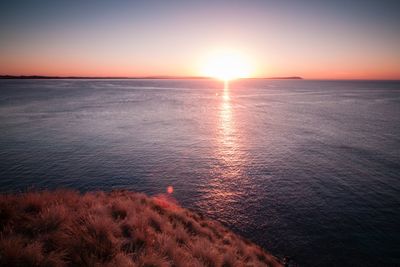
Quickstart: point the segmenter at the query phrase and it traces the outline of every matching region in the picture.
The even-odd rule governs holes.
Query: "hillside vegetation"
[[[250,266],[282,266],[277,259],[250,242],[229,231],[219,223],[180,207],[162,196],[150,198],[143,194],[126,191],[100,192],[90,192],[83,194],[67,190],[31,192],[18,194],[0,195],[0,266],[127,266],[166,267],[207,266],[211,267]]]

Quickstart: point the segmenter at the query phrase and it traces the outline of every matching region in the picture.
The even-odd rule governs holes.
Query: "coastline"
[[[132,80],[150,80],[154,79],[167,80],[201,80],[216,79],[212,77],[196,76],[131,76],[133,77],[125,76],[55,76],[33,75],[0,75],[0,79],[42,79],[46,80],[47,79],[75,79],[88,80],[92,79],[103,80],[111,79]],[[257,79],[264,80],[262,79],[269,80],[303,80],[303,78],[298,76],[283,76],[281,77],[262,77],[254,78],[256,77],[241,78],[239,79],[244,79],[257,80]]]
[[[54,190],[0,195],[0,265],[5,266],[72,266],[92,265],[111,266],[197,266],[283,266],[280,260],[256,245],[232,232],[219,223],[181,207],[168,195],[149,197],[143,194],[123,190],[108,192],[98,191],[81,194],[71,190]]]

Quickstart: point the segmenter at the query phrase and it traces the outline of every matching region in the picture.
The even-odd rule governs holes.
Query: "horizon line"
[[[125,80],[133,79],[149,79],[182,80],[186,80],[195,79],[204,80],[208,79],[213,80],[218,80],[217,78],[204,76],[183,76],[165,75],[143,76],[63,76],[41,75],[10,75],[6,74],[4,75],[0,75],[0,79],[127,79]],[[272,80],[319,80],[334,81],[334,80],[341,81],[339,80],[348,81],[400,81],[400,77],[398,78],[306,78],[299,76],[276,76],[272,77],[246,77],[234,79],[233,80]]]
[[[205,76],[186,76],[164,75],[138,76],[63,76],[41,75],[11,75],[5,74],[7,75],[0,75],[0,79],[217,79],[217,78]],[[300,79],[304,79],[299,76],[278,76],[276,77],[244,77],[235,79],[233,80],[244,79]]]

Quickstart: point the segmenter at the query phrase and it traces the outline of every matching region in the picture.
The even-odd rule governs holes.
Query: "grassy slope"
[[[205,218],[171,203],[162,197],[150,198],[142,194],[125,191],[115,191],[110,193],[98,192],[91,192],[82,195],[73,191],[60,190],[51,192],[31,192],[15,195],[0,195],[0,266],[161,266],[281,266],[276,258],[265,252],[261,248],[234,234],[217,222]]]

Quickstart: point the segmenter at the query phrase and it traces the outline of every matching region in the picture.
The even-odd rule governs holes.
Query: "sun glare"
[[[248,78],[251,74],[251,70],[249,62],[244,56],[238,53],[234,52],[221,52],[213,54],[208,58],[204,64],[203,69],[203,76],[211,77],[226,81],[242,78]]]

